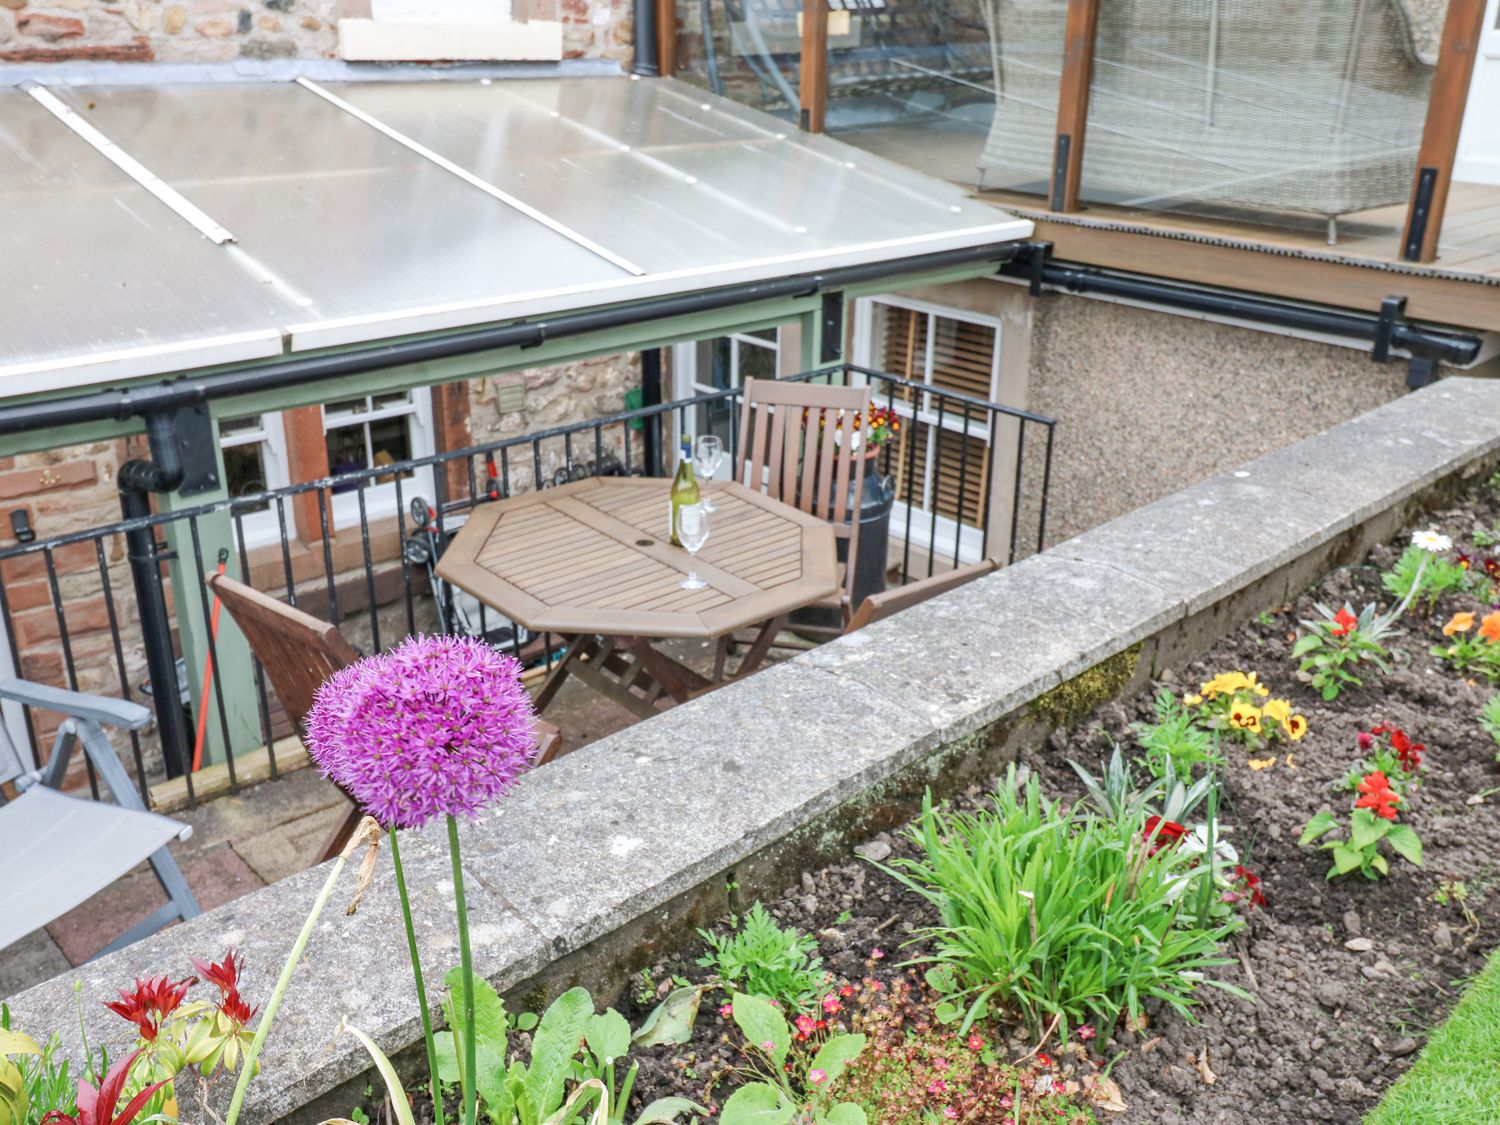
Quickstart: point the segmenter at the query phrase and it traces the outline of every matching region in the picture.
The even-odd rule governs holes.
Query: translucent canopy
[[[0,346],[0,398],[532,316],[1027,237],[1032,228],[939,182],[676,82],[576,79],[80,88],[0,92],[0,193],[10,204],[0,216],[0,302],[6,326]]]

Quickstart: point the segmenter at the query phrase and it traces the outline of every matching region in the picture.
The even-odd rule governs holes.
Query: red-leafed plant
[[[142,1052],[138,1051],[118,1062],[111,1068],[97,1091],[87,1081],[80,1079],[78,1086],[76,1116],[55,1110],[46,1115],[40,1125],[129,1125],[158,1091],[165,1085],[167,1080],[156,1082],[139,1091],[120,1110],[116,1109],[133,1065]]]

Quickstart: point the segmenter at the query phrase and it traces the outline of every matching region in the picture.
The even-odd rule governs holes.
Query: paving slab
[[[71,963],[44,927],[32,932],[0,952],[0,996],[8,996],[66,971],[71,967]]]
[[[86,962],[132,926],[166,904],[167,898],[149,865],[144,864],[131,873],[48,925],[47,930],[72,966]],[[178,857],[179,864],[201,908],[206,911],[258,890],[266,885],[226,842],[195,854]]]

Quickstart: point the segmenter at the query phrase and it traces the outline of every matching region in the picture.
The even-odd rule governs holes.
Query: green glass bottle
[[[682,546],[677,533],[678,521],[678,510],[684,505],[697,505],[700,501],[700,491],[692,465],[691,440],[683,437],[679,449],[679,461],[670,492],[670,543],[675,546]]]

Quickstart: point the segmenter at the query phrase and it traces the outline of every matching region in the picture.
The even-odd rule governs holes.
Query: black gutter
[[[343,353],[300,356],[198,376],[186,375],[158,382],[0,408],[0,436],[55,426],[142,417],[222,398],[295,386],[409,364],[427,362],[506,347],[534,347],[555,339],[784,297],[804,297],[865,282],[979,262],[1007,262],[1029,243],[1006,242],[941,251],[812,273],[742,283],[699,292],[655,298],[631,304],[537,320],[460,331],[448,335],[383,343]]]
[[[1321,333],[1371,343],[1374,360],[1386,363],[1392,349],[1402,349],[1413,357],[1409,383],[1420,374],[1420,386],[1431,380],[1434,364],[1439,361],[1455,364],[1472,364],[1480,352],[1481,340],[1472,335],[1424,327],[1404,318],[1404,297],[1386,298],[1379,314],[1363,314],[1184,284],[1149,276],[1129,274],[1050,259],[1051,243],[1028,243],[1023,252],[1001,267],[1001,275],[1029,280],[1033,296],[1041,296],[1044,285],[1078,294],[1098,294],[1126,298],[1162,307],[1207,313],[1261,324]]]

